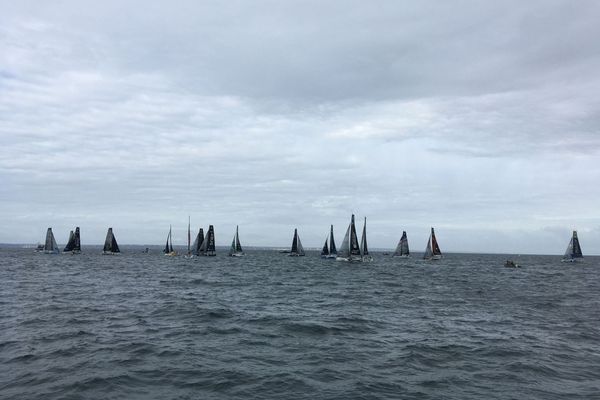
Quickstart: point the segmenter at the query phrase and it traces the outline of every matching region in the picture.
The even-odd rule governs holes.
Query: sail
[[[353,213],[351,218],[350,233],[350,254],[353,255],[360,256],[361,252],[358,241],[358,237],[356,232],[354,215]]]
[[[191,253],[191,233],[190,228],[191,230],[190,221],[190,217],[188,217],[188,224],[187,239],[188,251],[187,250],[188,257]]]
[[[350,223],[348,227],[341,246],[337,253],[337,258],[343,260],[359,260],[361,256],[361,253],[358,241],[355,225],[355,218],[354,214],[352,214]]]
[[[200,249],[202,244],[204,240],[204,237],[203,228],[200,228],[193,245],[192,246],[193,250],[196,255],[200,255]]]
[[[216,255],[215,250],[215,240],[214,229],[213,225],[209,225],[209,228],[205,237],[198,251],[198,255],[212,256]]]
[[[328,239],[326,239],[323,247],[321,252],[321,256],[326,256],[330,254],[329,249],[328,243]]]
[[[78,252],[82,251],[81,250],[80,232],[80,228],[78,227],[76,227],[75,232],[75,244],[73,250],[73,251]]]
[[[173,252],[172,239],[172,229],[170,225],[170,227],[168,239],[168,252],[171,253]]]
[[[570,259],[583,258],[582,250],[581,249],[576,231],[573,231],[572,237],[565,253],[563,259]]]
[[[333,255],[337,254],[337,251],[334,238],[333,230],[333,226],[332,224],[330,228],[329,247],[329,252],[332,256]]]
[[[441,258],[442,253],[437,242],[436,236],[435,235],[434,228],[431,228],[431,232],[427,245],[424,256],[425,259],[429,259],[433,258],[436,259]]]
[[[350,256],[350,238],[351,226],[349,225],[348,227],[341,246],[338,252],[338,256],[342,258],[349,258]]]
[[[59,252],[59,249],[53,234],[52,229],[53,228],[48,228],[44,247],[44,251],[48,253],[55,253]]]
[[[236,232],[232,240],[229,255],[239,255],[243,254],[243,252],[239,238],[239,229],[237,225],[236,227]]]
[[[294,232],[293,240],[291,249],[291,253],[293,254],[298,253],[298,238],[297,229],[295,229]]]
[[[367,244],[366,227],[366,218],[365,216],[364,222],[362,235],[361,240],[361,245],[362,255],[364,256],[369,255]]]
[[[299,255],[303,255],[305,254],[300,238],[298,234],[297,237],[297,254]]]
[[[168,254],[170,251],[169,247],[169,243],[170,231],[168,235],[167,235],[165,247],[163,250],[163,253]]]
[[[120,251],[119,247],[116,240],[112,230],[112,227],[108,228],[108,229],[103,250],[106,253],[119,253]]]
[[[403,231],[402,237],[401,238],[395,250],[394,255],[395,256],[407,256],[410,254],[409,251],[407,236],[406,231]]]
[[[75,246],[75,236],[73,231],[70,231],[68,242],[63,250],[63,252],[68,252],[73,251],[73,250]]]

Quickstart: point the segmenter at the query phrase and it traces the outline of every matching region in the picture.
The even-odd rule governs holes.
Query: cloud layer
[[[351,212],[368,217],[371,247],[393,247],[405,229],[417,250],[425,245],[429,226],[436,226],[443,250],[465,251],[561,253],[572,229],[578,229],[585,253],[600,253],[600,213],[597,209],[600,141],[600,50],[597,2],[515,2],[496,5],[465,1],[443,2],[326,3],[316,2],[180,2],[168,7],[161,2],[105,2],[94,5],[66,2],[22,2],[3,6],[0,27],[0,218],[4,222],[0,242],[34,242],[42,239],[47,226],[53,226],[61,243],[75,224],[82,227],[85,242],[100,243],[109,224],[123,243],[160,243],[173,223],[175,239],[183,244],[188,214],[194,226],[216,224],[218,245],[228,243],[237,223],[247,245],[288,246],[295,226],[307,246],[320,246],[331,222],[341,237]]]

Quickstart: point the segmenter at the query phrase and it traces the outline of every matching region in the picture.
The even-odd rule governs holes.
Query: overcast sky
[[[578,229],[584,255],[600,253],[600,1],[302,1],[100,1],[0,1],[0,243],[40,243],[51,225],[60,244],[65,244],[70,229],[81,226],[83,244],[103,242],[107,227],[112,226],[119,243],[160,244],[173,223],[175,244],[185,244],[188,214],[194,230],[214,223],[218,245],[228,245],[238,223],[243,245],[289,246],[296,226],[306,248],[321,246],[332,223],[340,243],[352,212],[360,219],[367,216],[370,245],[374,248],[393,248],[406,229],[412,250],[424,250],[429,228],[434,225],[442,251],[529,253],[564,253],[572,229]]]

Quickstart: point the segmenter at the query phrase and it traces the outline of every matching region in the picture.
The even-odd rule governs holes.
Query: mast
[[[172,229],[170,224],[169,237],[168,241],[169,240],[170,241],[169,246],[169,253],[171,253],[173,252],[172,239]]]
[[[190,220],[190,216],[188,216],[188,225],[187,238],[188,250],[187,255],[189,256],[191,253],[191,249],[190,245],[191,239],[191,233],[190,228],[191,230]]]

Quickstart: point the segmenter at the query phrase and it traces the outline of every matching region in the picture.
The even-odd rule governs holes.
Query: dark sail
[[[365,216],[364,222],[362,235],[361,239],[362,245],[362,252],[363,256],[369,255],[367,243],[366,228],[366,218]]]
[[[433,255],[440,255],[442,254],[437,241],[434,231],[433,227],[431,230],[432,247]]]
[[[193,245],[193,247],[192,245],[193,251],[196,255],[200,255],[200,249],[202,244],[204,240],[204,235],[203,230],[204,229],[200,228]]]
[[[229,256],[239,256],[243,255],[243,252],[239,238],[239,229],[237,225],[236,227],[236,232],[232,240],[231,246],[230,249]]]
[[[326,256],[330,254],[329,250],[328,241],[327,239],[326,239],[323,247],[321,252],[321,256]]]
[[[70,233],[68,241],[64,249],[63,248],[63,252],[72,252],[75,247],[75,236],[73,231],[70,231]]]
[[[121,251],[120,250],[115,237],[112,230],[112,227],[108,228],[108,229],[103,250],[104,253],[118,253]]]
[[[80,232],[80,228],[78,227],[76,227],[75,234],[75,244],[73,250],[75,252],[80,252],[81,250]]]
[[[330,228],[329,247],[329,253],[333,255],[337,254],[337,251],[335,243],[333,230],[333,226],[332,224]]]
[[[295,229],[294,232],[293,240],[291,249],[291,253],[297,253],[298,249],[298,240],[297,229]]]
[[[209,225],[209,228],[200,248],[197,255],[211,256],[216,256],[215,247],[215,240],[214,229],[213,225]]]
[[[169,247],[169,236],[168,234],[166,241],[165,247],[162,252],[166,254],[170,252]]]
[[[359,245],[358,239],[355,226],[355,217],[353,213],[351,218],[350,235],[350,255],[355,256],[359,256],[361,255],[361,251]]]
[[[577,259],[583,258],[583,256],[581,248],[576,231],[573,231],[572,237],[570,241],[566,251],[563,257],[563,261],[573,261]]]

